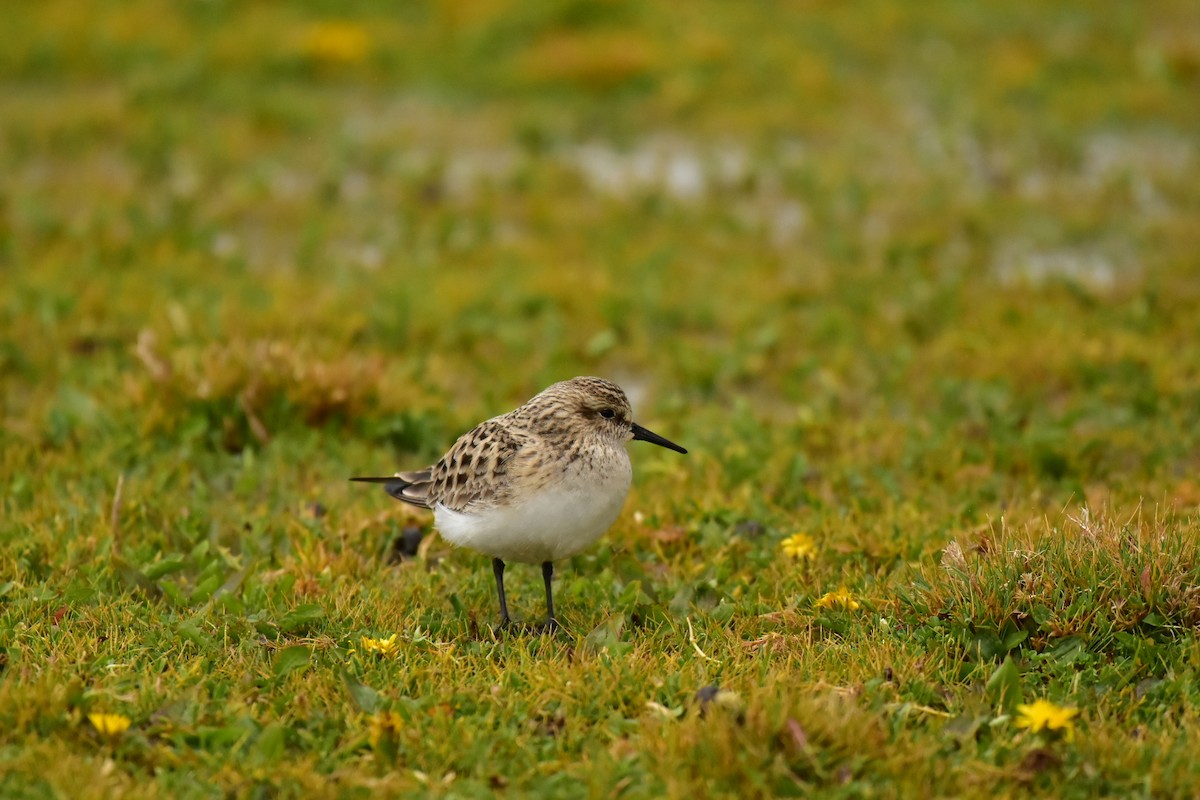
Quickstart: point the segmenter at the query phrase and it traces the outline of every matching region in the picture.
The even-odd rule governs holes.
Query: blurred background
[[[433,458],[461,431],[561,378],[594,372],[626,385],[643,422],[695,451],[686,466],[673,465],[679,502],[710,511],[730,504],[786,516],[908,504],[948,524],[972,523],[1016,497],[1100,498],[1130,477],[1128,496],[1174,493],[1196,466],[1197,379],[1199,38],[1194,4],[991,3],[645,2],[178,2],[12,3],[0,66],[0,255],[5,468],[28,501],[37,471],[49,469],[84,499],[113,480],[82,468],[84,456],[130,474],[214,484],[227,455],[265,450],[268,507],[297,493],[328,496],[330,480]]]

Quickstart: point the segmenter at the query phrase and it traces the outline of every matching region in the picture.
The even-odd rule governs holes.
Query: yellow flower
[[[822,608],[830,608],[839,607],[849,610],[857,610],[860,606],[844,584],[835,591],[829,592],[824,595],[815,602],[816,606]]]
[[[326,21],[313,24],[305,33],[302,46],[304,53],[315,62],[327,64],[356,64],[362,62],[367,56],[371,48],[370,36],[366,28],[360,24],[349,22]]]
[[[785,539],[780,543],[783,551],[786,556],[796,559],[801,559],[812,560],[816,555],[816,546],[814,541],[810,536],[801,533],[797,533]]]
[[[372,638],[364,636],[361,639],[361,650],[365,653],[374,653],[386,657],[393,657],[398,654],[401,645],[397,641],[397,634],[393,634],[387,638]],[[350,653],[353,654],[359,652],[351,648]]]
[[[86,716],[96,730],[103,736],[110,738],[116,738],[126,731],[130,726],[131,722],[129,718],[119,714],[93,713]]]
[[[1040,699],[1031,704],[1021,704],[1017,706],[1016,726],[1027,728],[1036,733],[1042,730],[1064,732],[1068,740],[1073,738],[1074,729],[1072,719],[1079,713],[1079,709],[1058,706],[1043,699]]]
[[[399,736],[404,724],[403,718],[396,711],[383,711],[374,715],[369,722],[368,738],[372,749],[378,759],[389,764],[394,764],[399,750]]]

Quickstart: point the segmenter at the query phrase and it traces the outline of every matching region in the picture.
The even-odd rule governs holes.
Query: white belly
[[[435,521],[442,536],[452,543],[507,561],[538,563],[563,559],[582,551],[598,539],[612,524],[621,511],[631,482],[631,475],[627,469],[614,471],[600,481],[593,472],[587,479],[565,480],[554,486],[544,488],[516,505],[460,513],[439,504],[434,507]]]

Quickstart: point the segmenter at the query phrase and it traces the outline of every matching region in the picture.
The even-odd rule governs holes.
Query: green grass
[[[1192,3],[1014,8],[1004,3],[859,4],[425,3],[161,4],[99,1],[18,4],[0,60],[0,788],[4,797],[461,796],[771,797],[776,796],[1191,796],[1200,793],[1200,553],[1200,225],[1200,52]],[[552,381],[579,374],[606,375],[630,389],[639,421],[690,449],[687,457],[634,444],[635,485],[623,516],[595,548],[559,566],[555,600],[566,630],[557,636],[492,633],[497,610],[488,560],[426,535],[416,557],[396,558],[396,540],[430,520],[347,477],[427,464],[476,421],[509,409]],[[1041,699],[1079,710],[1072,737],[1019,728],[1017,706]],[[507,584],[515,617],[534,621],[543,611],[539,570],[513,564]],[[784,558],[780,541],[801,532],[817,542],[812,561]],[[98,712],[128,717],[124,734],[102,737],[87,719]],[[859,607],[823,608],[816,601],[844,585]],[[362,639],[395,636],[394,656],[363,653]]]

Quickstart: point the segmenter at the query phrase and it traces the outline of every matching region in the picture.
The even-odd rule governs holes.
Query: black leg
[[[498,591],[501,614],[501,625],[505,626],[509,625],[511,621],[507,607],[503,581],[503,576],[505,568],[504,562],[499,558],[493,558],[493,569]]]
[[[553,564],[550,560],[542,563],[542,570],[545,587],[547,610],[547,621],[545,625],[545,631],[552,631],[558,627],[558,623],[555,617],[552,596],[552,590]]]

